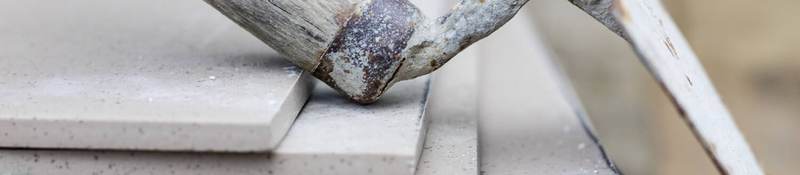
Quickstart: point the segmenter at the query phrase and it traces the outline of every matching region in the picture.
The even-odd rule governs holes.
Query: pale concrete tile
[[[423,114],[427,102],[428,78],[424,77],[399,83],[386,94],[378,103],[370,105],[361,105],[350,102],[326,86],[318,85],[313,96],[303,110],[280,146],[271,153],[237,154],[145,152],[119,152],[63,150],[16,150],[6,149],[0,150],[0,174],[173,174],[213,175],[222,174],[252,175],[259,174],[340,174],[347,175],[370,174],[389,174],[408,175],[413,174],[418,160],[426,127],[426,119]]]
[[[0,79],[3,83],[0,89],[0,147],[123,149],[150,150],[223,151],[261,151],[273,149],[283,137],[307,98],[310,84],[308,77],[258,40],[201,1],[184,0],[174,1],[109,1],[97,0],[75,1],[0,1],[0,10],[4,17],[0,26]]]
[[[473,47],[465,50],[435,73],[432,79],[429,104],[426,111],[426,115],[430,121],[428,130],[424,145],[417,169],[416,175],[453,174],[478,174],[477,113],[477,79],[478,75],[477,68],[477,48]],[[410,0],[416,5],[429,17],[444,16],[455,4],[456,0],[439,0],[435,1],[423,0]]]
[[[420,162],[417,168],[417,175],[429,175],[440,174],[445,175],[458,174],[462,175],[473,174],[479,174],[478,159],[478,107],[477,103],[478,89],[478,47],[472,47],[461,53],[435,74],[431,87],[430,103],[426,112],[430,121],[428,133]]]
[[[609,155],[616,163],[621,170],[627,174],[655,174],[655,168],[658,164],[655,152],[654,133],[651,129],[651,121],[656,118],[653,103],[649,103],[652,97],[651,92],[661,92],[627,42],[601,24],[588,14],[567,1],[561,0],[541,0],[527,7],[531,13],[534,25],[540,30],[542,38],[553,50],[555,60],[562,64],[582,101]]]
[[[505,26],[480,44],[481,50],[480,104],[479,137],[482,173],[491,175],[500,174],[617,174],[616,170],[606,157],[594,134],[591,124],[575,96],[572,88],[559,69],[552,61],[550,52],[530,23],[531,20],[524,10]]]

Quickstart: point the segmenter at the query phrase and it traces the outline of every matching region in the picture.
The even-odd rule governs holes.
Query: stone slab
[[[618,174],[617,170],[605,154],[596,137],[589,121],[569,82],[552,59],[551,50],[543,43],[525,9],[502,28],[478,45],[481,49],[480,106],[480,118],[479,137],[482,174]]]
[[[280,142],[304,103],[311,88],[308,76],[297,69],[261,42],[201,1],[191,0],[160,1],[156,0],[128,1],[83,0],[79,1],[48,1],[42,0],[20,1],[0,0],[0,49],[0,140],[0,147],[29,148],[107,149],[138,150],[247,152],[271,150]]]
[[[462,175],[473,174],[478,174],[477,111],[477,80],[478,74],[477,69],[478,55],[476,47],[472,47],[462,52],[433,74],[428,106],[426,112],[429,122],[428,130],[423,149],[416,172],[417,175],[435,175],[440,174],[445,175],[458,174]],[[457,3],[455,0],[439,0],[435,1],[417,0],[410,1],[418,6],[424,14],[431,17],[443,15]]]
[[[0,174],[119,174],[142,175],[146,174],[211,175],[226,174],[249,175],[288,174],[335,174],[350,175],[369,174],[408,175],[413,174],[419,157],[426,128],[426,119],[423,115],[427,101],[428,78],[422,77],[415,80],[398,83],[378,103],[365,106],[350,102],[320,82],[309,101],[278,148],[269,153],[230,154],[203,153],[145,152],[69,150],[34,150],[0,149]]]
[[[479,174],[478,151],[478,79],[479,75],[478,68],[478,47],[472,47],[465,50],[435,73],[432,79],[430,97],[427,113],[430,122],[424,147],[417,170],[417,175],[449,175],[453,174],[466,175],[471,174],[475,175]]]

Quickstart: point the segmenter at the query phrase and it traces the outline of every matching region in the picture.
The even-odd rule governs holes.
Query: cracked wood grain
[[[205,1],[276,50],[286,55],[288,59],[306,71],[313,72],[316,77],[357,103],[369,104],[377,101],[384,92],[396,82],[410,79],[425,75],[439,68],[462,50],[495,31],[513,17],[528,0],[460,0],[449,14],[439,17],[430,17],[423,15],[409,0],[205,0]]]
[[[634,47],[643,63],[659,82],[661,86],[669,95],[686,122],[714,162],[719,172],[723,174],[746,175],[753,175],[764,174],[748,145],[716,91],[698,59],[668,14],[658,0],[569,0],[575,5],[583,10],[624,38]]]

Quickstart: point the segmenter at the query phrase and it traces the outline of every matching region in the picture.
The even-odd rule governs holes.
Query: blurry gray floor
[[[523,11],[501,29],[479,44],[481,48],[481,67],[479,107],[480,115],[479,131],[481,171],[485,174],[616,174],[616,170],[606,156],[596,139],[589,120],[586,116],[569,82],[554,62],[548,46],[542,42],[538,32],[533,28],[532,19]]]

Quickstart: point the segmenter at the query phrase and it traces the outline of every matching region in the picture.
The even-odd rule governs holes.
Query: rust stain
[[[313,75],[322,81],[334,88],[338,90],[338,87],[334,86],[335,85],[335,81],[333,79],[330,75],[330,74],[333,70],[333,64],[331,60],[327,59],[321,59],[318,66],[315,69],[312,73],[312,75]]]
[[[430,62],[430,66],[434,68],[435,68],[439,67],[439,65],[437,61],[438,60],[431,60]]]
[[[333,81],[331,77],[327,74],[332,71],[332,64],[329,60],[325,60],[324,58],[334,45],[335,41],[328,44],[328,47],[324,49],[319,51],[316,55],[317,61],[317,65],[314,65],[313,69],[311,69],[312,75],[316,77],[325,82],[329,82],[325,80]],[[340,27],[335,36],[341,35],[344,31],[348,22],[355,14],[357,6],[355,4],[343,10],[336,14],[335,18],[336,22]],[[322,71],[325,75],[322,75],[323,73],[318,73],[318,71]],[[330,85],[335,88],[337,87]]]
[[[356,6],[355,4],[343,10],[336,14],[335,18],[336,22],[339,26],[343,28],[346,27],[347,22],[349,21],[351,17],[355,15],[356,11]]]
[[[674,46],[669,37],[666,37],[664,41],[663,42],[666,47],[669,51],[671,55],[677,59],[680,59],[677,51]]]
[[[612,9],[617,12],[618,18],[621,18],[623,23],[630,23],[632,20],[629,12],[622,0],[614,0],[612,5]]]
[[[471,35],[469,35],[464,38],[464,39],[459,42],[459,50],[463,50],[467,48],[473,44],[474,43],[481,39],[482,37]]]
[[[346,27],[345,26],[349,18],[351,12],[344,12],[340,13],[337,13],[335,17],[336,22],[338,26],[342,27]]]

